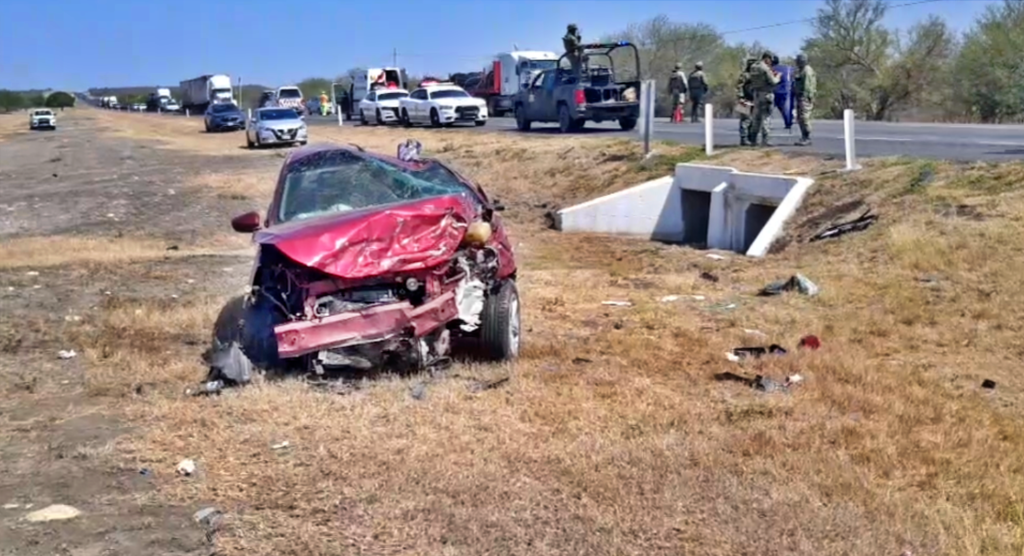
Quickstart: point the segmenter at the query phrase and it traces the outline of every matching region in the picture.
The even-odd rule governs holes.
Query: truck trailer
[[[225,103],[235,103],[230,76],[222,74],[207,75],[180,82],[182,100],[181,104],[183,109],[189,109],[194,112],[203,112],[210,104]]]

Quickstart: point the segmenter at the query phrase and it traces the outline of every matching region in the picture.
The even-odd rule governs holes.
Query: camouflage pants
[[[771,131],[771,119],[774,106],[774,95],[772,92],[755,94],[754,104],[754,108],[751,125],[751,141],[755,141],[760,134],[762,143],[768,142]]]
[[[750,141],[751,137],[751,117],[741,114],[739,117],[739,132],[741,144],[745,142]]]
[[[813,109],[813,101],[802,97],[796,99],[797,109],[797,122],[803,137],[806,138],[810,136],[812,129],[810,118],[811,113]]]

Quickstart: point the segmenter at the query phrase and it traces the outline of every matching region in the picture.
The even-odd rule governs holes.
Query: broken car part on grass
[[[225,307],[215,327],[214,349],[206,356],[211,368],[209,381],[222,380],[228,385],[248,382],[252,368],[322,373],[335,370],[420,369],[448,360],[455,342],[474,343],[482,355],[494,360],[512,359],[518,355],[520,339],[519,295],[516,286],[516,265],[510,243],[494,204],[479,187],[435,159],[405,160],[332,145],[297,149],[284,163],[269,211],[262,220],[257,212],[237,216],[231,223],[237,232],[252,233],[258,250],[251,276],[251,292]]]
[[[812,237],[807,241],[812,242],[838,237],[849,233],[863,231],[869,227],[877,221],[878,216],[871,213],[870,207],[861,216],[856,219],[830,227]]]

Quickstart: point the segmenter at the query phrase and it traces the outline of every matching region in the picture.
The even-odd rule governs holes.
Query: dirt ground
[[[858,174],[835,174],[840,162],[761,151],[727,151],[708,162],[749,170],[810,174],[819,180],[775,254],[757,262],[727,252],[719,262],[700,250],[619,238],[557,234],[543,226],[547,210],[666,174],[676,162],[704,159],[697,150],[660,144],[658,159],[642,166],[633,143],[596,138],[518,137],[506,133],[313,127],[311,139],[354,143],[388,152],[410,135],[501,198],[519,259],[526,328],[523,358],[512,365],[459,364],[439,376],[388,377],[327,390],[293,380],[255,385],[204,399],[182,394],[206,372],[200,360],[219,306],[245,285],[253,254],[247,238],[230,232],[230,216],[265,206],[286,149],[245,151],[241,134],[203,134],[201,120],[78,109],[63,113],[59,132],[27,133],[21,117],[0,116],[0,544],[0,555],[371,554],[1024,554],[1024,380],[1020,373],[1024,269],[1022,165],[961,165],[900,159],[870,160]],[[830,221],[861,210],[872,205],[882,219],[869,230],[827,242],[804,241]],[[805,381],[789,393],[766,393],[712,378],[722,371],[780,379],[799,372]],[[754,297],[762,285],[801,272],[823,288],[819,296]],[[732,363],[723,354],[735,346],[782,343],[791,353],[757,362]],[[27,523],[25,514],[52,504],[71,504],[83,514],[66,522]],[[224,513],[217,527],[204,527],[192,515],[207,506]],[[799,351],[795,344],[806,333],[821,337],[821,350]],[[499,388],[475,393],[474,380],[509,377]],[[197,462],[196,475],[179,477],[174,468],[185,457]],[[631,300],[631,307],[602,306],[605,300]]]

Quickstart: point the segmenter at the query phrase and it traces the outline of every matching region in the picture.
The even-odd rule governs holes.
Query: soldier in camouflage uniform
[[[802,137],[795,145],[802,146],[811,145],[811,129],[810,117],[816,92],[816,76],[814,70],[807,62],[806,54],[799,54],[796,59],[797,69],[794,79],[793,88],[796,102],[797,114],[797,121]]]
[[[756,145],[757,136],[761,135],[761,146],[772,146],[770,140],[772,111],[774,107],[774,90],[780,81],[780,75],[771,68],[772,55],[769,51],[762,54],[761,59],[752,66],[750,73],[750,84],[754,97],[754,112],[751,124],[751,133],[752,145]]]
[[[753,93],[750,87],[750,81],[749,74],[756,59],[750,58],[746,60],[745,67],[738,79],[736,85],[736,92],[738,101],[752,103],[753,101]],[[745,146],[749,145],[751,141],[750,127],[751,129],[751,119],[750,115],[742,113],[739,116],[739,123],[740,145]]]
[[[581,35],[576,24],[568,24],[566,34],[562,37],[563,44],[567,57],[572,65],[573,73],[576,74],[580,72],[580,59],[582,40]]]
[[[700,123],[699,111],[703,103],[703,99],[709,89],[707,84],[702,62],[697,62],[694,71],[688,76],[688,88],[692,106],[691,111],[691,123]]]
[[[686,94],[687,92],[686,77],[682,69],[682,63],[676,63],[668,82],[668,87],[672,105],[672,123],[682,123],[685,110]],[[680,116],[680,120],[675,120],[677,112]]]

